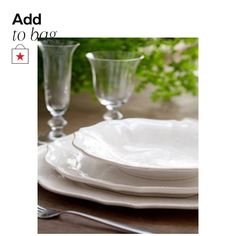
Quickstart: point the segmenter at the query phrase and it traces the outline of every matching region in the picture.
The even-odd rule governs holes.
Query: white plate
[[[89,127],[81,128],[75,135],[74,146],[88,154],[95,159],[100,159],[113,165],[118,166],[128,173],[138,176],[159,179],[179,179],[192,178],[198,175],[198,127],[197,122],[190,120],[174,121],[176,120],[158,120],[134,118],[120,120],[104,121]]]
[[[41,186],[50,191],[59,194],[67,196],[89,200],[107,205],[121,206],[125,207],[136,208],[158,208],[181,209],[198,209],[198,200],[197,196],[193,197],[185,198],[172,198],[156,197],[152,197],[130,196],[104,190],[97,189],[84,184],[80,184],[76,182],[64,178],[49,166],[45,160],[46,148],[43,146],[39,148],[38,163],[38,181]]]
[[[152,196],[184,197],[187,197],[198,194],[198,183],[197,179],[198,178],[174,181],[164,181],[149,179],[134,177],[123,172],[118,168],[99,160],[95,160],[82,152],[74,148],[71,143],[72,141],[72,139],[61,140],[48,145],[48,151],[45,157],[46,161],[63,176],[77,182],[85,183],[96,187],[103,188],[123,193],[135,195]]]

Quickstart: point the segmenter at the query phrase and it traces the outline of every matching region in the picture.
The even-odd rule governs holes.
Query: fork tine
[[[37,212],[39,213],[43,213],[44,211],[40,209],[38,209]]]
[[[38,205],[38,211],[42,211],[46,210],[46,209]]]

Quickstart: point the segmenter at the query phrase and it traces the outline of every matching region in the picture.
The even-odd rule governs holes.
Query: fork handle
[[[90,215],[89,215],[85,213],[74,211],[63,211],[60,213],[65,213],[77,215],[94,221],[108,225],[109,225],[118,229],[121,229],[126,231],[129,232],[140,234],[152,234],[149,232],[137,229],[134,228],[127,225],[126,225],[109,220],[102,218]]]

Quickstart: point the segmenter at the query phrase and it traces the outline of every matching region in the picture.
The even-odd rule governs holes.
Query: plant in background
[[[184,93],[190,93],[197,96],[198,90],[198,77],[197,73],[198,63],[198,38],[78,38],[73,40],[79,41],[80,45],[73,58],[72,83],[72,92],[77,93],[84,90],[93,92],[91,71],[89,63],[85,56],[87,52],[91,51],[110,50],[114,51],[118,50],[134,52],[139,52],[145,56],[139,66],[136,74],[137,76],[137,82],[136,91],[139,92],[143,91],[147,87],[151,87],[152,91],[150,95],[152,101],[163,100],[168,100],[175,96],[178,96]],[[39,63],[38,74],[39,89],[41,87],[43,80],[43,68],[41,55],[39,51],[38,58]],[[69,39],[61,39],[65,41]]]

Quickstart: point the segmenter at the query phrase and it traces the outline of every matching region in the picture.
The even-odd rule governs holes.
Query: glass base
[[[64,126],[68,123],[67,122],[62,116],[58,116],[56,117],[52,117],[48,122],[48,124],[51,129],[50,131],[43,135],[40,135],[38,138],[38,144],[43,144],[48,143],[54,141],[59,138],[64,137],[66,135],[63,131]]]
[[[111,110],[107,112],[103,115],[104,120],[113,120],[122,119],[123,117],[122,113],[116,110]]]
[[[41,145],[49,143],[54,141],[59,138],[64,137],[66,134],[61,131],[60,133],[56,133],[55,131],[50,131],[44,134],[39,135],[38,140],[38,145]]]

